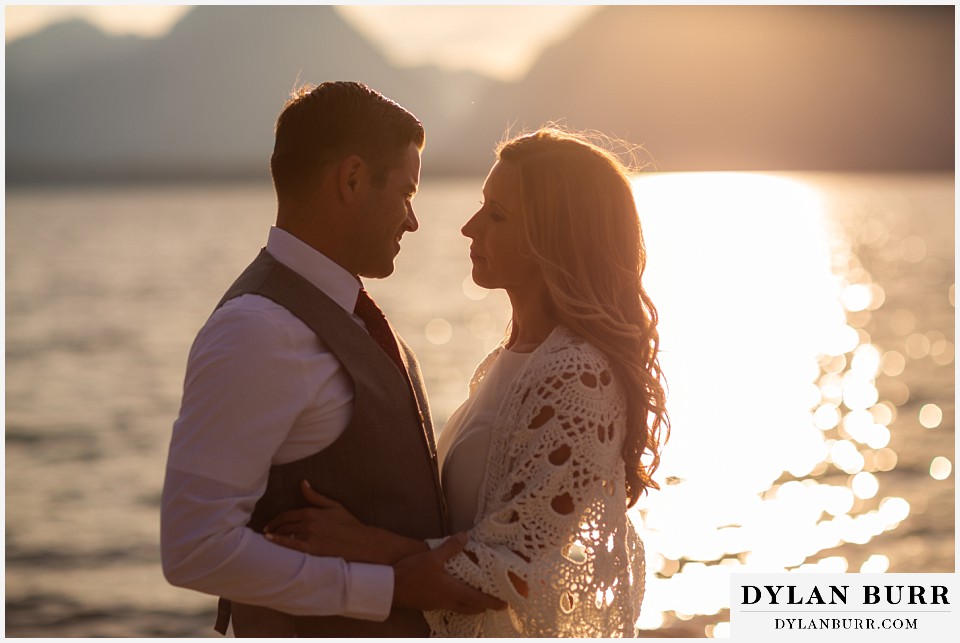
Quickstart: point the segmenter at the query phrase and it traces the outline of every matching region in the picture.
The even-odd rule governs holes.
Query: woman
[[[645,253],[636,207],[625,169],[614,156],[580,135],[548,127],[503,143],[483,188],[484,202],[462,231],[471,241],[472,278],[480,287],[506,289],[513,308],[510,336],[479,365],[470,385],[470,397],[451,417],[438,442],[442,479],[454,530],[469,533],[466,548],[446,564],[449,572],[509,604],[507,610],[471,615],[433,610],[425,614],[435,636],[572,636],[597,638],[634,635],[644,586],[644,551],[625,512],[647,488],[658,487],[651,477],[659,462],[660,429],[668,427],[658,356],[657,314],[641,283]],[[303,543],[285,538],[296,531],[280,517],[267,527],[278,543],[303,549]]]

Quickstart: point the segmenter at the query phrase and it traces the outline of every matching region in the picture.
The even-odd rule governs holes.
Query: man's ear
[[[346,204],[351,204],[355,202],[358,196],[368,169],[367,165],[363,159],[356,155],[351,155],[341,160],[337,167],[337,185],[339,193]]]

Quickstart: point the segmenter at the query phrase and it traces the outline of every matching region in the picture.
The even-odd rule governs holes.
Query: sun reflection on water
[[[635,186],[649,257],[645,283],[660,312],[661,361],[668,380],[673,433],[657,475],[662,489],[644,498],[632,516],[646,543],[648,559],[647,592],[639,627],[650,630],[700,615],[720,615],[704,631],[705,636],[728,637],[729,573],[886,571],[891,561],[883,554],[872,554],[855,570],[844,555],[816,555],[847,543],[863,545],[906,520],[912,509],[905,499],[884,494],[882,474],[896,467],[898,454],[889,448],[890,426],[910,391],[893,385],[882,400],[876,378],[901,374],[908,359],[942,356],[943,363],[953,362],[953,345],[940,333],[919,333],[911,311],[895,311],[892,322],[907,336],[903,352],[877,347],[867,330],[872,313],[885,304],[886,292],[862,266],[817,189],[799,181],[772,175],[735,174],[658,175],[636,179]],[[891,254],[889,260],[922,261],[927,251],[923,240],[887,226],[872,220],[861,231],[860,243],[872,244]],[[918,422],[929,429],[938,426],[943,415],[935,404],[922,407]],[[950,475],[950,461],[939,457],[930,466],[931,477]]]

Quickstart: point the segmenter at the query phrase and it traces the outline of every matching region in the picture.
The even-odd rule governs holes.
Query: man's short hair
[[[277,119],[274,150],[271,159],[271,172],[278,196],[299,194],[318,179],[320,169],[355,153],[369,164],[375,185],[383,185],[390,169],[399,166],[403,154],[411,143],[422,149],[425,136],[423,126],[413,114],[394,101],[359,82],[337,81],[323,83],[316,87],[305,86],[295,91]]]

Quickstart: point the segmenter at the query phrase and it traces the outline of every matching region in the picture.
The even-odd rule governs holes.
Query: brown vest
[[[225,294],[218,307],[231,299],[247,293],[265,296],[288,310],[310,328],[341,363],[354,384],[353,417],[342,435],[331,445],[320,452],[297,461],[271,467],[266,491],[256,505],[248,527],[261,532],[266,523],[282,511],[309,506],[300,493],[300,480],[307,479],[315,490],[341,503],[362,522],[417,539],[440,537],[446,533],[446,513],[440,486],[432,424],[419,366],[412,351],[397,337],[401,355],[407,367],[415,397],[397,367],[365,331],[339,306],[313,285],[263,250]],[[217,630],[224,634],[232,611],[236,636],[387,637],[428,637],[429,631],[420,611],[394,609],[386,621],[379,622],[339,617],[297,617],[265,608],[221,601]]]

